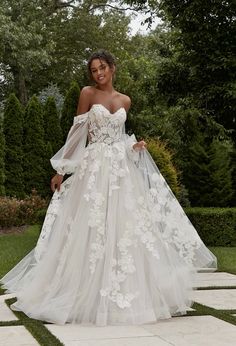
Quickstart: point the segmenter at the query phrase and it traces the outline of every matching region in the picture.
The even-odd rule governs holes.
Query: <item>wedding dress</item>
[[[0,281],[8,291],[16,293],[17,301],[12,305],[12,309],[19,310],[33,318],[60,324],[69,323],[94,323],[100,326],[111,324],[139,324],[152,322],[185,313],[192,303],[189,296],[193,283],[193,276],[197,269],[204,268],[216,269],[216,258],[205,246],[187,217],[146,149],[136,152],[133,148],[135,137],[126,135],[124,131],[126,112],[123,107],[112,113],[101,104],[94,104],[87,113],[75,117],[74,122],[64,146],[50,161],[59,174],[73,173],[61,186],[60,192],[56,191],[52,197],[36,247],[8,273]]]

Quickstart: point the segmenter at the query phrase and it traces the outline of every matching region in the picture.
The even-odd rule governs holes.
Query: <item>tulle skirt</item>
[[[0,281],[8,291],[16,294],[17,302],[12,305],[12,309],[22,311],[30,317],[41,320],[59,324],[70,323],[93,323],[99,326],[110,324],[143,324],[184,314],[192,303],[190,297],[196,270],[203,267],[216,267],[216,260],[213,254],[206,248],[146,150],[130,158],[126,151],[125,140],[110,145],[95,143],[87,146],[84,150],[81,161],[74,174],[63,183],[60,192],[55,192],[49,206],[39,239],[35,248]]]

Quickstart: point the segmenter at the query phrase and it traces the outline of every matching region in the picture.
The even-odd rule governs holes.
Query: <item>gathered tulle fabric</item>
[[[56,191],[52,197],[36,247],[4,277],[0,281],[8,291],[16,294],[17,302],[12,305],[12,309],[20,310],[33,318],[60,324],[68,323],[94,323],[100,326],[111,324],[139,324],[152,322],[173,316],[184,314],[191,305],[190,295],[196,271],[203,268],[216,269],[216,258],[205,246],[181,207],[146,149],[137,153],[133,148],[136,138],[125,134],[124,127],[126,113],[123,107],[112,115],[103,105],[96,104],[88,112],[76,117],[63,148],[50,161],[59,174],[73,173],[62,185],[60,192]]]

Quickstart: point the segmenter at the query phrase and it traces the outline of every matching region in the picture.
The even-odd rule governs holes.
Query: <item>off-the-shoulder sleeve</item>
[[[79,160],[81,159],[81,155],[85,147],[88,133],[88,112],[75,117],[73,124],[69,132],[65,143],[63,147],[52,157],[50,161],[52,166],[57,172],[57,173],[62,175],[74,173],[78,165]]]

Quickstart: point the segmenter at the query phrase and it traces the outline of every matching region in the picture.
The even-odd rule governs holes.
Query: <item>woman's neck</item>
[[[115,91],[115,90],[112,84],[107,84],[105,85],[96,85],[96,89],[97,89],[104,92],[111,94]]]

